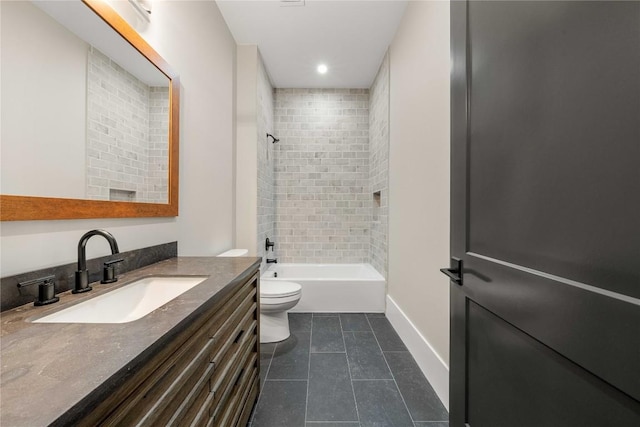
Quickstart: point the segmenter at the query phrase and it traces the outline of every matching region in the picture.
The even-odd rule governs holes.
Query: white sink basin
[[[35,323],[125,323],[137,320],[141,318],[207,279],[207,277],[197,276],[187,277],[149,277],[138,280],[120,288],[90,299],[81,303],[33,321]]]

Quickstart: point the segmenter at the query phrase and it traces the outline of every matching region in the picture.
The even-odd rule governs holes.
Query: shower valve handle
[[[270,247],[271,249],[272,247],[272,251],[273,249],[275,244],[276,243],[269,240],[271,239],[267,238],[266,237],[265,250],[268,251]]]

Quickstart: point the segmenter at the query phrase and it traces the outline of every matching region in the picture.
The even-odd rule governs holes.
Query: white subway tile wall
[[[354,263],[369,262],[371,238],[372,198],[369,171],[369,91],[365,89],[275,89],[275,133],[280,139],[275,151],[275,204],[277,253],[280,262],[317,263]]]
[[[372,212],[371,235],[371,242],[369,256],[370,264],[386,278],[387,274],[388,211],[389,136],[389,60],[387,54],[370,89],[370,103],[369,107],[370,113],[369,127],[370,144],[369,157]],[[379,194],[379,198],[372,193]]]
[[[260,55],[258,61],[257,86],[257,130],[258,176],[257,195],[258,199],[257,208],[257,233],[257,256],[263,257],[262,269],[266,269],[266,258],[274,258],[277,253],[270,250],[268,255],[265,251],[265,242],[267,237],[272,241],[277,240],[275,234],[274,174],[275,163],[274,158],[275,146],[270,138],[267,140],[266,133],[278,135],[274,128],[274,91]]]
[[[87,105],[87,195],[88,199],[109,200],[110,190],[132,192],[136,202],[168,203],[168,128],[169,88],[151,88],[96,49],[90,48],[88,54]]]
[[[146,176],[147,192],[148,190],[146,201],[157,203],[168,203],[168,164],[169,146],[168,142],[169,130],[169,87],[157,87],[149,86],[149,152],[148,163],[149,167]]]

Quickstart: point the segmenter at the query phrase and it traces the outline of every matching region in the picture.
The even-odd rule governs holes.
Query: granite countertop
[[[208,257],[177,257],[120,275],[118,282],[106,285],[95,283],[91,292],[81,294],[61,293],[59,303],[38,308],[30,304],[1,313],[0,424],[10,426],[43,426],[53,423],[64,424],[75,416],[93,407],[112,392],[128,373],[134,371],[203,312],[225,295],[232,285],[248,280],[259,267],[261,258],[245,257],[224,258]],[[203,282],[142,318],[133,322],[117,324],[95,324],[31,323],[30,321],[125,285],[137,279],[152,275],[173,276],[209,276]]]

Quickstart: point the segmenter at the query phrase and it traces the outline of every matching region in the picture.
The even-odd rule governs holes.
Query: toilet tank
[[[218,257],[233,257],[246,256],[248,253],[248,249],[232,249],[218,255]]]

